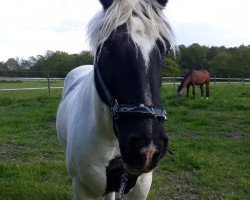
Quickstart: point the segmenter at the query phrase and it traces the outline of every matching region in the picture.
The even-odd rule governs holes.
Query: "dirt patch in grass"
[[[0,145],[0,163],[16,162],[27,163],[32,161],[45,162],[49,161],[50,162],[55,160],[55,153],[50,150],[44,150],[42,147],[41,149],[38,147],[32,145],[30,146],[22,146],[9,143],[5,143],[5,144]]]
[[[17,156],[17,155],[25,149],[26,148],[18,146],[11,144],[4,144],[0,146],[0,162],[6,162],[15,161]]]
[[[171,174],[165,175],[165,179],[163,180],[162,181],[161,187],[156,188],[154,192],[154,196],[159,198],[157,199],[160,200],[171,199],[176,200],[181,200],[185,199],[190,200],[196,200],[200,199],[199,191],[195,187],[188,179],[187,177],[192,178],[189,176],[193,176],[193,175],[187,172],[182,172],[178,174],[171,173],[173,174]],[[156,172],[155,174],[154,172],[154,179],[161,178],[162,174]],[[186,174],[188,173],[189,175]]]
[[[167,183],[166,184],[166,189],[170,191],[172,191],[171,194],[172,199],[176,200],[189,199],[196,200],[200,199],[200,196],[198,190],[194,188],[190,182],[184,178],[186,176],[175,176],[177,177],[172,177],[172,179]]]
[[[226,136],[228,138],[234,140],[240,140],[248,137],[246,133],[242,132],[229,132],[231,133],[227,133]]]

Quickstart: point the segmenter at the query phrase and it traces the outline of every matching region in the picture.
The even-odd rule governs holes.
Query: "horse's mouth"
[[[140,168],[133,168],[129,167],[129,165],[125,163],[124,166],[126,170],[129,174],[136,175],[140,175],[142,174],[151,172],[153,169],[153,168],[146,167],[142,168],[138,169]]]

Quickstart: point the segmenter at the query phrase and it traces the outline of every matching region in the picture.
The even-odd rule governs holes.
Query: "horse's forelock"
[[[155,0],[114,0],[111,6],[107,9],[102,11],[95,16],[90,22],[88,28],[88,39],[89,37],[91,51],[94,56],[96,56],[97,49],[100,45],[102,47],[103,43],[108,39],[112,32],[116,30],[121,25],[125,24],[130,31],[131,25],[129,22],[131,17],[133,16],[132,12],[136,14],[142,21],[150,38],[158,39],[165,45],[165,40],[166,38],[175,52],[176,46],[173,34],[169,24],[163,12],[164,7]]]

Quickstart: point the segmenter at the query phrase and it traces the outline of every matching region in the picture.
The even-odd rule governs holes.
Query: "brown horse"
[[[195,85],[200,85],[201,97],[203,97],[204,89],[203,90],[203,85],[206,84],[206,96],[208,99],[209,95],[209,91],[210,75],[208,71],[206,70],[201,70],[195,71],[197,70],[191,70],[184,78],[181,83],[179,87],[178,86],[177,95],[179,97],[181,97],[186,86],[187,88],[187,98],[189,94],[189,89],[191,85],[193,88],[193,98],[195,98]]]

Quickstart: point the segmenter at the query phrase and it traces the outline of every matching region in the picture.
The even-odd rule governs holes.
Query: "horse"
[[[75,200],[91,200],[105,198],[105,200],[113,200],[117,197],[121,199],[138,200],[146,200],[151,186],[153,170],[168,151],[169,140],[164,128],[164,122],[166,118],[166,112],[161,106],[160,94],[161,86],[161,73],[165,54],[171,50],[175,51],[176,47],[172,30],[163,13],[168,0],[100,0],[103,8],[89,23],[87,31],[94,60],[94,64],[75,68],[66,76],[61,101],[58,108],[56,119],[56,128],[59,141],[66,154],[66,165],[68,173],[72,180],[72,186]]]
[[[186,97],[190,96],[189,95],[189,89],[191,85],[193,89],[193,98],[195,98],[195,85],[200,85],[201,97],[203,98],[204,89],[203,88],[204,83],[206,86],[206,98],[209,98],[209,91],[210,77],[210,73],[206,70],[191,70],[183,79],[180,85],[177,90],[177,96],[180,97],[183,95],[183,92],[186,87],[187,89],[187,93]]]

